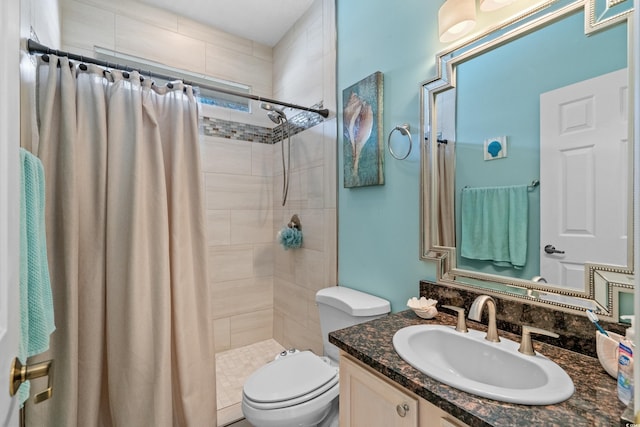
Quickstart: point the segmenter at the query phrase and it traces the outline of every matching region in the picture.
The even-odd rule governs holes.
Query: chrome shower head
[[[270,104],[266,103],[261,103],[261,108],[267,111],[267,115],[271,121],[278,125],[282,123],[287,120],[286,116],[282,110]]]

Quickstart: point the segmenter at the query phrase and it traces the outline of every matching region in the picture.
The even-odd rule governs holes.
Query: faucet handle
[[[448,305],[442,305],[442,308],[444,308],[457,312],[457,324],[455,330],[462,333],[467,333],[468,331],[465,318],[465,309],[461,307],[454,306]]]
[[[556,333],[552,332],[539,328],[526,325],[522,325],[522,332],[521,343],[518,351],[526,355],[535,355],[531,338],[531,333],[549,336],[554,338],[558,338],[560,336]]]

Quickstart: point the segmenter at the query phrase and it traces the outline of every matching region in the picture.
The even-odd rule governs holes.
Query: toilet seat
[[[318,356],[309,351],[304,351],[278,359],[261,368],[249,377],[245,383],[243,390],[243,399],[246,404],[256,409],[270,410],[288,407],[300,404],[316,398],[338,386],[339,379],[338,368],[331,366]]]

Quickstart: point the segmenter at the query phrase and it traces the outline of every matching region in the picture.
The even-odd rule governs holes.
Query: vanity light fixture
[[[517,0],[480,0],[480,10],[484,12],[493,11],[509,5],[515,2]]]
[[[444,43],[450,42],[460,38],[472,30],[476,23],[476,4],[475,0],[446,0],[444,4],[440,7],[438,14],[439,40]],[[494,11],[509,5],[518,0],[480,0],[480,10],[484,12]]]
[[[439,40],[445,43],[458,39],[468,33],[476,25],[476,9],[475,0],[446,0],[444,4],[440,7],[438,14]]]

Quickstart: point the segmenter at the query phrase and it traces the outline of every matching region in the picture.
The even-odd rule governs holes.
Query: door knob
[[[53,371],[53,362],[52,360],[30,365],[23,365],[17,357],[13,359],[10,375],[10,396],[15,395],[20,385],[24,382],[28,380],[39,378],[44,376],[48,376],[48,385],[46,390],[35,395],[34,399],[35,403],[39,403],[50,398],[52,395]]]
[[[560,254],[564,254],[565,252],[566,251],[557,250],[554,246],[549,244],[544,247],[544,251],[548,254],[553,254],[555,253]]]

